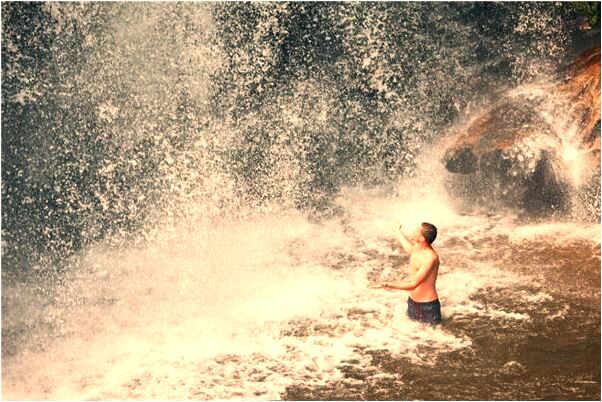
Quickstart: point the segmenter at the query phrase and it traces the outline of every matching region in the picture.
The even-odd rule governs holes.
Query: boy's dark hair
[[[425,239],[428,244],[432,244],[435,240],[437,236],[437,228],[433,225],[429,223],[423,222],[421,225],[421,231],[422,235]]]

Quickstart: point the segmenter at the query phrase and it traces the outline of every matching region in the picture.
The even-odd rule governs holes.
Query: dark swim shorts
[[[425,322],[432,324],[437,324],[441,323],[441,308],[440,303],[438,299],[430,302],[415,302],[409,297],[407,302],[408,308],[407,312],[409,317],[414,320]]]

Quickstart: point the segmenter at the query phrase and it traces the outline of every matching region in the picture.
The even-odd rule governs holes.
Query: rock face
[[[495,201],[507,206],[518,207],[535,214],[543,214],[566,209],[570,191],[589,181],[599,179],[600,161],[600,45],[581,55],[560,73],[561,82],[553,86],[533,85],[506,93],[494,106],[463,127],[455,130],[451,144],[446,149],[442,161],[449,172],[458,174],[452,176],[450,189],[452,193],[465,199]]]

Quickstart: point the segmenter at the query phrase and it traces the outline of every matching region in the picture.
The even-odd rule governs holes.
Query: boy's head
[[[418,227],[416,231],[417,241],[420,242],[424,242],[430,245],[434,242],[437,236],[437,228],[433,225],[426,222],[422,222]]]

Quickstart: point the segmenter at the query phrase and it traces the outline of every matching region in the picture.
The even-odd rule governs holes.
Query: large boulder
[[[559,73],[559,82],[554,85],[534,84],[508,91],[490,108],[463,126],[455,128],[443,157],[443,163],[448,171],[458,175],[452,175],[451,192],[463,198],[494,201],[521,208],[533,213],[546,213],[565,209],[569,202],[569,193],[576,188],[599,177],[600,165],[600,45],[581,55]]]

